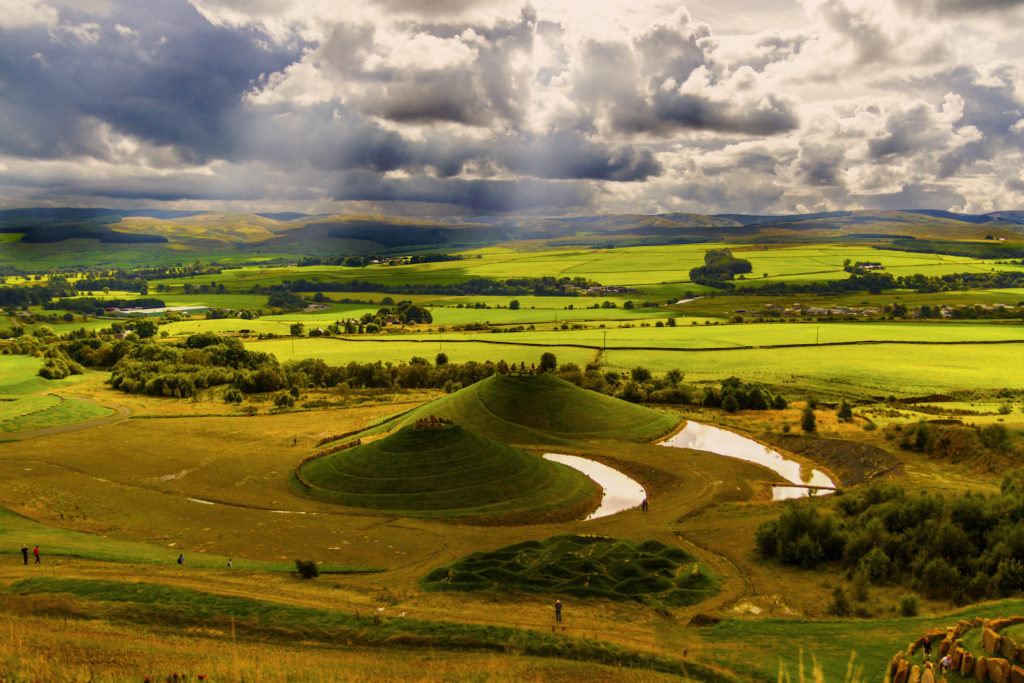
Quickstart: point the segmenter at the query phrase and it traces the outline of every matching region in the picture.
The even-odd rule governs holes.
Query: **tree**
[[[514,299],[515,300],[510,301],[508,308],[511,310],[519,310],[520,306],[520,302],[518,300]]]
[[[551,352],[545,352],[541,355],[540,362],[540,370],[547,372],[554,371],[557,367],[557,360],[555,354]]]
[[[300,322],[290,324],[290,334],[293,336],[302,336],[305,330],[304,324]]]
[[[844,421],[848,421],[852,420],[853,415],[851,407],[845,399],[842,399],[837,412],[837,418]]]
[[[631,377],[636,382],[644,382],[651,379],[651,371],[641,366],[637,366],[631,370]]]
[[[439,352],[435,359],[435,365],[438,366],[446,365],[449,361],[448,357],[445,353]]]
[[[305,560],[295,559],[296,570],[303,578],[310,579],[318,577],[321,574],[319,568],[316,562],[312,560]]]
[[[144,319],[136,322],[134,329],[139,338],[148,338],[156,335],[158,328],[157,323],[149,319]]]
[[[678,385],[682,380],[684,376],[682,371],[678,369],[670,369],[666,374],[666,379],[673,385]]]
[[[801,427],[805,432],[812,433],[816,431],[816,417],[813,409],[808,404],[803,410],[801,416]]]

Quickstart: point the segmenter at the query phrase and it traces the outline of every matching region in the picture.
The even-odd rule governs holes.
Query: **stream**
[[[639,506],[647,496],[645,489],[637,482],[619,471],[590,459],[577,456],[553,453],[544,453],[544,459],[562,464],[579,471],[601,486],[603,494],[601,504],[596,510],[582,521],[587,521],[604,517]]]
[[[704,451],[757,464],[770,469],[795,486],[773,486],[773,500],[784,500],[808,496],[812,490],[803,486],[835,488],[834,482],[820,470],[812,469],[809,473],[807,467],[752,439],[721,428],[692,421],[688,421],[684,429],[658,445]],[[816,491],[820,495],[831,493],[826,491]]]

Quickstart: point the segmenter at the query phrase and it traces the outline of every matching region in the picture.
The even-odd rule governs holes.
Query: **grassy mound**
[[[454,517],[501,514],[550,512],[555,516],[542,519],[576,519],[597,506],[601,490],[589,479],[576,471],[507,445],[480,436],[458,425],[449,425],[434,429],[421,429],[408,424],[385,438],[311,461],[300,468],[299,475],[308,486],[307,492],[321,499],[336,503],[423,516]]]
[[[672,430],[679,421],[675,417],[599,393],[583,389],[549,374],[534,375],[494,375],[452,394],[422,406],[381,429],[394,425],[403,426],[431,414],[450,419],[486,437],[510,443],[527,443],[569,444],[585,440],[620,439],[635,441],[649,441]]]
[[[529,541],[485,553],[475,553],[432,571],[420,581],[427,590],[480,590],[501,591],[516,590],[636,601],[673,606],[695,604],[717,593],[718,581],[711,572],[698,564],[693,556],[679,548],[651,540],[639,543],[611,538],[569,535],[551,537],[543,542]]]

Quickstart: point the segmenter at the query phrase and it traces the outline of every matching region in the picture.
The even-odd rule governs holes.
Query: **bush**
[[[243,399],[242,393],[237,389],[232,387],[228,389],[225,393],[223,398],[224,402],[229,403],[241,403]]]
[[[802,430],[808,433],[812,433],[816,431],[816,420],[814,411],[810,405],[807,405],[803,410],[801,416],[801,426]]]
[[[832,601],[829,605],[827,610],[830,615],[841,617],[849,616],[852,612],[852,606],[847,595],[841,585],[837,585],[833,591]]]
[[[304,578],[309,579],[315,578],[320,575],[320,571],[316,562],[312,560],[304,560],[296,559],[295,562],[297,573]]]
[[[274,397],[274,406],[280,409],[293,407],[295,403],[295,399],[290,393],[281,393]]]
[[[919,609],[919,598],[915,595],[911,594],[902,597],[899,602],[899,612],[902,617],[914,617],[918,615]]]

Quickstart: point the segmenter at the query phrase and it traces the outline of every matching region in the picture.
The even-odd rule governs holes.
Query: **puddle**
[[[195,498],[189,497],[188,500],[194,502],[207,505],[212,505],[216,504],[211,501]]]
[[[602,502],[596,510],[582,521],[586,521],[608,516],[625,510],[640,506],[647,495],[643,487],[637,482],[619,471],[590,459],[577,456],[553,453],[545,453],[544,459],[562,464],[581,472],[600,486],[603,493]]]
[[[835,488],[834,482],[820,470],[814,469],[808,472],[808,468],[795,461],[786,458],[778,452],[752,439],[730,431],[709,425],[688,421],[684,429],[659,445],[699,450],[758,464],[770,469],[795,486],[773,486],[773,500],[783,500],[808,496],[811,490],[802,486]],[[817,491],[818,496],[826,494],[831,491]]]

